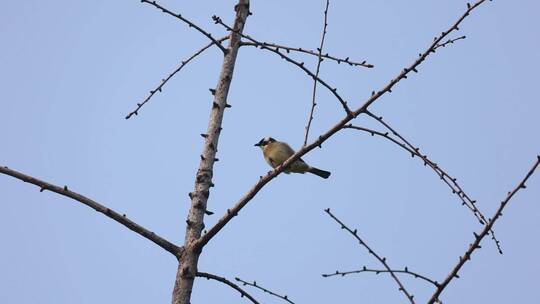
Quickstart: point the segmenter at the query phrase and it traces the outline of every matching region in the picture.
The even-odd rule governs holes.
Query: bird
[[[265,137],[253,146],[258,146],[262,150],[264,158],[269,165],[273,168],[277,167],[287,160],[291,156],[296,152],[286,143],[278,141],[271,137]],[[322,178],[326,179],[332,174],[330,172],[309,166],[306,162],[301,159],[298,159],[290,165],[283,171],[287,174],[292,173],[299,173],[303,174],[307,172],[314,174]]]

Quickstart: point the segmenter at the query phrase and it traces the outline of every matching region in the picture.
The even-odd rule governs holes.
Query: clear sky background
[[[216,85],[222,57],[217,49],[210,50],[179,74],[130,121],[123,117],[185,58],[207,42],[206,38],[173,18],[135,0],[109,1],[27,1],[5,1],[0,12],[0,135],[0,164],[80,192],[122,213],[175,243],[182,243],[192,187],[212,99],[207,89]],[[321,273],[381,266],[322,211],[329,206],[397,269],[406,266],[441,282],[481,227],[433,172],[391,143],[352,131],[343,131],[303,159],[333,173],[327,181],[312,175],[283,175],[270,183],[204,250],[199,269],[231,278],[238,276],[290,296],[297,303],[406,303],[394,282],[387,275],[362,274],[341,278],[322,279]],[[462,24],[460,33],[468,37],[430,57],[419,70],[372,106],[372,111],[382,116],[455,177],[488,216],[531,166],[540,150],[538,87],[540,25],[538,0],[487,2]],[[177,264],[169,253],[107,218],[78,203],[6,176],[0,176],[0,303],[169,303]],[[229,97],[230,108],[225,115],[209,208],[217,214],[206,218],[208,228],[270,169],[253,144],[268,134],[300,148],[311,101],[312,80],[273,54],[252,48],[241,48]],[[440,32],[447,29],[465,9],[466,1],[331,1],[326,52],[375,64],[375,69],[353,68],[324,60],[321,75],[356,107],[416,58]],[[511,203],[496,227],[505,255],[499,255],[489,239],[442,295],[444,303],[532,303],[538,299],[540,208],[540,178],[536,175]],[[261,40],[315,49],[319,43],[325,1],[278,1],[253,1],[245,32]],[[210,19],[214,13],[231,23],[235,1],[160,1],[163,5],[192,19],[219,37],[226,33]],[[198,279],[195,286],[192,303],[245,303],[235,291],[216,282]],[[338,101],[321,88],[311,138],[329,129],[343,114]],[[431,294],[433,287],[406,276],[402,280],[420,303]],[[252,289],[252,294],[265,303],[281,302]],[[314,68],[316,58],[295,56]],[[365,118],[358,118],[358,125],[377,126]]]

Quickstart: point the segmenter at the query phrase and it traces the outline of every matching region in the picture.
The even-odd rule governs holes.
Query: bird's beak
[[[255,146],[259,146],[260,148],[261,144],[260,142],[253,145]]]

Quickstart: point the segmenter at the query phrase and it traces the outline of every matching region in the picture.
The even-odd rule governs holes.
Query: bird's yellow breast
[[[263,154],[265,159],[270,166],[274,168],[280,165],[284,162],[291,156],[295,153],[294,151],[288,144],[276,141],[270,143],[263,148]],[[293,172],[302,173],[306,172],[309,167],[302,159],[298,159],[300,160],[295,161],[292,165],[285,169],[285,173]]]
[[[280,165],[292,155],[294,154],[294,150],[291,147],[284,143],[278,142],[272,142],[264,147],[263,152],[265,160],[274,168]]]

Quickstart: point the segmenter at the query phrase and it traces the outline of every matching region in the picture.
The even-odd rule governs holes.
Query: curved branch
[[[403,270],[396,270],[374,269],[370,269],[365,266],[361,270],[347,271],[343,272],[336,270],[334,273],[324,274],[321,275],[326,278],[336,276],[344,276],[352,274],[367,272],[370,272],[378,274],[381,273],[401,273],[410,275],[414,277],[425,281],[437,287],[439,286],[439,283],[425,276],[409,270],[406,266]]]
[[[377,116],[369,111],[365,111],[367,115],[376,120],[392,133],[395,136],[401,140],[409,149],[405,149],[410,152],[413,157],[416,155],[424,161],[424,165],[428,165],[444,182],[450,189],[462,201],[462,205],[466,206],[473,214],[482,225],[486,225],[487,220],[481,211],[476,206],[476,200],[472,200],[465,192],[461,186],[457,183],[457,179],[453,177],[435,163],[428,158],[427,155],[422,155],[419,148],[414,146],[386,122],[385,122],[381,116]],[[494,231],[491,230],[490,233],[499,253],[503,254],[500,242],[496,237]],[[388,132],[383,136],[388,138]],[[391,141],[395,142],[397,141],[393,140]],[[400,145],[404,148],[404,146]]]
[[[474,242],[470,244],[464,255],[459,257],[459,260],[457,264],[450,272],[442,283],[438,287],[429,300],[427,304],[432,304],[437,302],[440,295],[452,280],[459,277],[458,274],[459,271],[467,261],[471,259],[471,256],[474,251],[481,248],[480,244],[482,240],[490,231],[497,220],[502,216],[502,212],[514,195],[520,190],[526,188],[525,184],[530,177],[535,171],[540,163],[540,155],[538,155],[535,163],[523,179],[512,191],[508,192],[507,197],[503,200],[493,216],[487,223],[479,234],[474,233],[475,238]]]
[[[235,280],[241,282],[245,287],[246,285],[254,287],[263,291],[271,295],[286,301],[291,304],[295,304],[294,302],[289,299],[287,295],[282,296],[282,295],[277,294],[257,284],[256,280],[252,283],[245,281],[240,278],[236,277]]]
[[[211,279],[223,283],[236,290],[241,294],[241,297],[245,297],[249,299],[252,303],[256,304],[260,303],[248,293],[241,288],[236,284],[226,279],[226,278],[215,275],[209,273],[201,272],[197,272],[196,275],[197,277],[201,277],[205,278],[209,280]]]
[[[128,119],[134,115],[138,115],[138,111],[153,97],[156,92],[161,92],[164,85],[182,69],[182,68],[199,55],[216,43],[211,42],[205,46],[200,49],[187,59],[182,61],[179,67],[176,68],[167,78],[163,79],[161,83],[153,90],[151,90],[149,96],[145,100],[140,103],[137,103],[137,108],[128,114],[124,119]],[[222,42],[228,39],[230,37],[226,36],[219,39],[216,41]]]
[[[172,254],[179,259],[182,248],[170,242],[127,218],[125,214],[120,214],[113,210],[95,201],[75,192],[69,190],[67,186],[60,187],[8,168],[9,167],[0,167],[0,173],[11,176],[20,180],[40,187],[40,192],[47,190],[68,197],[85,205],[101,213],[156,244]]]
[[[180,14],[175,13],[158,4],[156,1],[141,0],[142,3],[146,3],[156,8],[161,10],[162,12],[172,16],[182,21],[187,24],[190,28],[192,27],[212,41],[212,43],[219,47],[224,54],[228,53],[227,52],[227,49],[217,40],[209,33],[189,20],[185,18]]]
[[[323,210],[336,222],[341,225],[341,229],[345,230],[353,236],[359,243],[362,246],[383,265],[386,270],[391,276],[397,284],[399,286],[399,290],[404,293],[408,300],[413,304],[415,303],[414,299],[414,295],[410,294],[406,289],[394,272],[389,266],[387,262],[385,257],[380,256],[367,244],[359,237],[356,228],[354,231],[343,223],[340,219],[338,219],[335,215],[331,213],[330,208]]]

